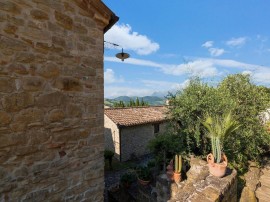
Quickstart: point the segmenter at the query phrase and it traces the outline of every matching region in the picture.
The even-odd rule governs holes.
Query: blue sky
[[[132,56],[123,62],[115,57],[120,50],[113,46],[105,44],[104,59],[104,86],[106,99],[122,95],[133,96],[141,96],[152,95],[153,93],[166,95],[168,91],[173,92],[186,86],[192,76],[199,76],[206,82],[216,83],[229,74],[239,73],[250,74],[254,82],[259,85],[270,86],[270,1],[265,0],[174,0],[102,0],[120,19],[105,35],[106,41],[118,44],[124,48],[124,52],[128,52]]]

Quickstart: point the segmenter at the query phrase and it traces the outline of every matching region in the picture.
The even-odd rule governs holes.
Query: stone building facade
[[[154,107],[146,107],[124,108],[113,108],[105,109],[104,125],[105,129],[105,148],[115,152],[115,157],[121,161],[125,161],[129,160],[134,157],[138,157],[137,158],[149,153],[149,151],[147,148],[148,142],[153,139],[159,134],[166,130],[167,121],[166,114],[167,108],[163,106],[156,106]]]
[[[104,115],[103,103],[104,95],[103,56],[104,34],[119,18],[99,0],[0,0],[0,201],[103,201],[104,179],[104,162],[103,158],[104,144]]]

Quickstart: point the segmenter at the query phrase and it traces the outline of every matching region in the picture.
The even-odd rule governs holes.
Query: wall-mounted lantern
[[[131,56],[127,53],[123,52],[123,48],[122,47],[122,52],[116,54],[116,57],[122,60],[123,61]]]
[[[122,52],[116,54],[115,56],[123,61],[128,58],[131,56],[129,54],[124,52],[122,47]],[[106,41],[104,41],[105,44],[109,44],[116,47],[120,47],[120,45],[118,45],[118,44]]]

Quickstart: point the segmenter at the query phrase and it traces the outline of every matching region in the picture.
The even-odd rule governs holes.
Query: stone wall
[[[119,130],[116,124],[110,119],[105,115],[104,116],[104,127],[105,145],[105,149],[107,149],[115,152],[114,158],[115,156],[119,161],[120,159],[120,143]]]
[[[191,167],[187,174],[187,179],[177,184],[173,182],[167,180],[167,176],[164,174],[158,177],[156,183],[157,197],[157,201],[160,202],[166,201],[173,202],[179,201],[180,202],[188,201],[193,202],[237,202],[237,171],[228,169],[226,175],[222,178],[220,178],[209,175],[209,171],[207,163],[205,161],[194,158],[192,158],[190,162]]]
[[[141,125],[121,128],[121,161],[125,161],[129,160],[132,156],[139,157],[141,156],[149,153],[149,151],[147,147],[149,141],[155,138],[157,134],[154,134],[154,125],[152,124],[147,124],[145,125]],[[166,123],[160,123],[159,125],[160,133],[164,132],[166,128]]]
[[[104,165],[103,154],[104,147],[103,98],[103,39],[104,27],[108,25],[110,16],[106,13],[102,15],[102,6],[100,1],[58,0],[0,0],[0,201],[90,201],[103,201],[104,174],[103,169]]]
[[[253,162],[249,162],[249,168],[247,173],[245,173],[244,177],[245,185],[242,191],[241,195],[240,202],[256,202],[258,201],[263,202],[267,202],[269,201],[270,193],[270,157],[266,156],[263,160],[264,161],[260,168],[257,163]]]

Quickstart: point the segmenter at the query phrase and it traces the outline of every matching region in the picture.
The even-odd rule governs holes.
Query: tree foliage
[[[122,101],[118,101],[120,102],[114,102],[113,105],[114,108],[121,108],[126,107],[125,103]]]
[[[269,150],[270,136],[260,122],[259,118],[259,114],[269,108],[270,108],[270,93],[263,87],[254,85],[251,81],[249,76],[243,75],[238,74],[229,76],[223,80],[220,84],[218,89],[222,92],[226,100],[231,99],[235,104],[231,106],[233,112],[236,116],[237,121],[242,125],[240,130],[237,131],[233,134],[227,137],[225,143],[225,148],[227,148],[228,156],[235,165],[239,163],[247,162],[247,160],[251,160],[258,161],[262,158],[259,157]]]
[[[151,152],[155,155],[156,161],[162,164],[163,166],[163,171],[165,171],[167,160],[173,158],[174,154],[179,153],[182,151],[183,151],[182,144],[178,144],[181,140],[181,136],[173,134],[173,133],[167,131],[167,132],[163,134],[159,134],[155,139],[150,140],[148,146]]]
[[[215,87],[203,82],[197,78],[191,80],[189,86],[181,91],[179,91],[175,94],[169,94],[168,97],[170,100],[170,114],[172,118],[172,123],[174,130],[181,138],[181,144],[186,145],[185,150],[186,153],[205,156],[211,149],[209,141],[207,138],[206,132],[200,120],[207,114],[213,116],[221,115],[229,111],[231,111],[237,121],[241,126],[238,130],[233,132],[224,139],[224,150],[233,165],[242,168],[246,165],[247,160],[254,160],[258,161],[259,157],[265,152],[269,150],[270,136],[261,124],[258,117],[260,113],[270,107],[270,94],[268,89],[264,87],[254,85],[251,81],[248,75],[237,74],[228,76]]]
[[[135,100],[135,101],[132,99],[130,99],[130,101],[126,103],[123,101],[115,102],[113,103],[113,107],[117,108],[118,106],[118,108],[127,107],[132,107],[145,106],[149,106],[149,104],[143,100],[143,99],[142,97],[140,101],[138,97]]]

